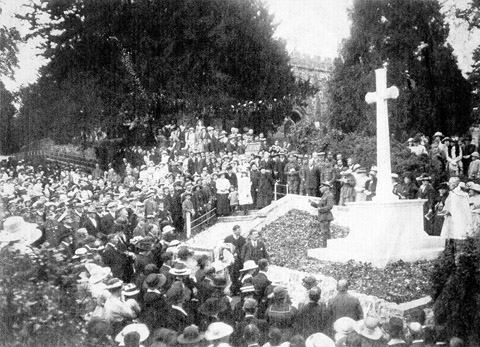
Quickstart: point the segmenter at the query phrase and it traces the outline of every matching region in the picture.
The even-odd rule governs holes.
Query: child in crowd
[[[238,191],[236,187],[231,186],[230,188],[230,192],[228,198],[230,202],[230,209],[233,214],[237,209],[239,204]]]

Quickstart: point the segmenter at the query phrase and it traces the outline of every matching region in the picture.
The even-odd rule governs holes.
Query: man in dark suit
[[[319,303],[321,295],[321,291],[319,287],[314,287],[309,290],[309,298],[310,302],[297,313],[294,325],[295,334],[301,335],[305,338],[315,333],[321,332],[325,334],[328,326],[328,316],[327,309],[324,303]]]
[[[91,206],[86,209],[86,216],[87,216],[80,227],[86,229],[89,235],[91,235],[97,237],[97,235],[100,231],[100,224],[99,219],[98,221],[96,217],[97,215],[95,208]]]
[[[255,289],[255,293],[253,298],[258,302],[259,306],[257,314],[258,317],[263,317],[264,314],[268,306],[267,293],[267,288],[271,285],[271,281],[268,278],[267,273],[269,264],[267,259],[261,259],[258,261],[259,273],[253,277],[252,281]]]
[[[101,219],[100,228],[102,233],[106,235],[108,235],[114,232],[115,228],[115,224],[117,203],[116,202],[112,202],[107,205],[107,213],[104,214]]]
[[[266,246],[263,241],[259,239],[260,235],[258,231],[253,229],[250,232],[249,238],[242,248],[241,258],[243,263],[249,260],[254,260],[257,264],[260,259],[269,259],[269,255],[268,255]]]
[[[318,188],[320,184],[320,179],[321,175],[320,170],[316,162],[315,162],[312,158],[308,165],[305,169],[305,184],[308,196],[313,196],[318,198],[319,194]]]
[[[353,296],[348,293],[348,282],[344,279],[340,279],[337,284],[337,288],[338,294],[333,298],[329,300],[328,305],[328,312],[329,318],[331,325],[338,319],[342,317],[349,317],[356,321],[363,319],[363,311],[360,302],[357,298]]]
[[[110,267],[112,272],[113,276],[122,280],[126,283],[130,283],[133,273],[133,259],[134,255],[126,251],[126,247],[121,241],[119,236],[113,234],[109,237],[109,241],[106,246],[102,255],[102,259],[105,265]]]
[[[263,346],[267,341],[269,326],[265,319],[259,319],[255,317],[258,305],[256,300],[250,298],[245,300],[242,308],[245,313],[245,316],[243,320],[238,322],[235,327],[231,337],[232,346],[237,347],[245,346],[246,344],[243,338],[243,333],[246,326],[250,324],[254,324],[259,330],[259,345]]]
[[[150,274],[145,278],[145,283],[148,288],[143,298],[144,306],[142,312],[142,316],[143,320],[147,325],[151,331],[160,328],[167,312],[167,304],[164,297],[164,294],[160,292],[160,288],[166,284],[166,277],[162,274]]]
[[[241,229],[239,225],[235,225],[233,228],[233,233],[225,238],[224,243],[229,243],[234,245],[234,262],[230,269],[230,274],[232,282],[231,290],[233,294],[237,293],[240,288],[241,284],[239,277],[240,277],[240,270],[242,266],[241,252],[246,241],[244,237],[241,234]]]

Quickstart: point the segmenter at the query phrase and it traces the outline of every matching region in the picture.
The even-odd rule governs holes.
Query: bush
[[[84,315],[86,314],[83,304],[76,300],[77,290],[77,281],[80,270],[77,266],[70,264],[58,250],[49,248],[32,249],[31,254],[25,254],[6,248],[0,251],[0,334],[3,338],[0,345],[9,346],[66,346],[73,347],[87,345]]]
[[[342,153],[345,158],[352,157],[355,162],[366,168],[376,165],[377,155],[376,137],[367,135],[363,133],[344,133],[339,130],[325,130],[317,129],[311,121],[307,120],[301,120],[296,126],[289,139],[293,147],[301,153],[310,153],[314,151],[331,151],[335,154]],[[392,172],[402,173],[407,171],[411,171],[416,175],[429,171],[429,161],[427,156],[416,156],[403,144],[391,138],[391,152]]]
[[[468,341],[469,345],[476,346],[480,345],[480,242],[477,236],[476,238],[469,238],[456,246],[455,250],[451,247],[447,247],[441,256],[435,262],[431,277],[432,287],[432,291],[431,295],[434,301],[435,323],[445,327],[447,336],[458,336]]]

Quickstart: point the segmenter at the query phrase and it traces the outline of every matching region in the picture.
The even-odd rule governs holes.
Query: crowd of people
[[[347,293],[348,285],[340,280],[338,299],[322,304],[320,287],[310,278],[304,305],[292,306],[286,287],[268,280],[269,259],[266,245],[255,230],[244,240],[238,227],[217,247],[214,258],[194,256],[179,240],[183,237],[186,214],[198,218],[215,209],[218,215],[227,215],[238,209],[246,213],[252,208],[263,208],[272,202],[274,188],[282,194],[300,194],[322,199],[311,203],[326,210],[323,200],[329,205],[372,200],[376,189],[376,167],[366,169],[339,154],[316,152],[309,155],[301,155],[291,150],[288,144],[267,146],[264,135],[255,136],[251,129],[240,135],[237,128],[227,134],[199,124],[196,129],[172,128],[167,138],[164,133],[157,139],[158,146],[148,150],[137,147],[125,149],[120,161],[103,170],[98,164],[90,173],[78,168],[52,163],[37,165],[12,159],[0,166],[0,181],[4,218],[0,241],[3,248],[17,248],[22,251],[42,245],[58,248],[69,261],[83,263],[84,269],[80,275],[79,294],[92,298],[89,331],[92,336],[106,342],[116,340],[128,346],[137,346],[142,339],[153,345],[215,345],[230,343],[233,347],[264,345],[271,347],[286,343],[297,347],[343,346],[430,345],[447,341],[441,332],[432,333],[421,319],[406,322],[393,319],[383,321],[362,312],[358,301]],[[401,199],[425,198],[425,230],[433,236],[443,229],[460,233],[468,224],[474,210],[480,208],[478,173],[473,173],[479,156],[472,144],[466,149],[437,134],[426,155],[446,158],[447,165],[440,171],[433,170],[416,178],[410,173],[392,176],[392,191]],[[460,171],[452,163],[462,155]],[[438,177],[449,181],[434,187]],[[462,178],[473,180],[462,186]]]

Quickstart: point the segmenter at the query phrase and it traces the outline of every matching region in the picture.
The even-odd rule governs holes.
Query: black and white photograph
[[[480,0],[0,0],[0,347],[480,347]]]

